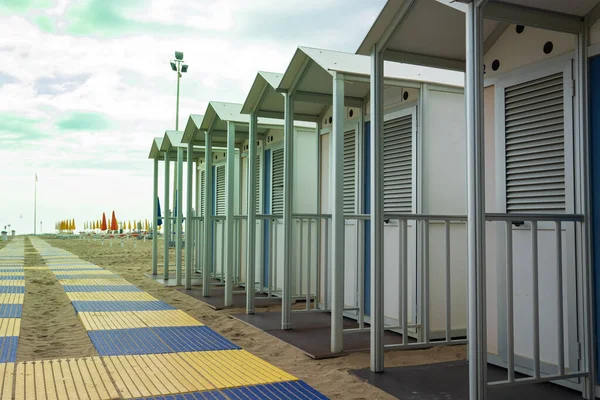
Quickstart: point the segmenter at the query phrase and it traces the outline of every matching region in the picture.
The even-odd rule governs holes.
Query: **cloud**
[[[16,77],[12,75],[7,74],[0,71],[0,87],[7,84],[11,84],[19,82],[19,79]]]
[[[34,86],[38,94],[46,95],[54,95],[67,92],[72,91],[84,84],[91,76],[91,74],[63,75],[63,74],[59,73],[50,77],[40,77],[35,81]]]
[[[44,9],[50,7],[54,4],[54,0],[2,0],[0,3],[0,11],[4,10],[14,12],[23,12],[27,11],[31,9]]]
[[[56,32],[56,27],[54,19],[48,16],[43,15],[39,15],[35,20],[36,25],[44,32],[48,33],[52,33]]]
[[[88,132],[95,131],[104,131],[110,129],[113,124],[108,116],[100,113],[90,112],[73,112],[67,116],[57,121],[56,125],[59,129],[67,131],[84,131]]]
[[[5,112],[0,112],[0,143],[4,143],[5,141],[38,139],[47,135],[44,132],[40,127],[41,121],[35,118],[26,117]]]

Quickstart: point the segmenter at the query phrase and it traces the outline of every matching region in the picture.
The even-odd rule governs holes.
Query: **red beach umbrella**
[[[107,228],[107,223],[105,214],[103,211],[102,217],[100,229],[103,231],[106,231],[108,227]]]
[[[114,210],[113,209],[111,220],[110,229],[114,231],[118,231],[119,229],[118,223],[116,218]]]

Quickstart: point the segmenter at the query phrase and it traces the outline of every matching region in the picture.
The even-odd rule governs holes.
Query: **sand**
[[[75,313],[70,301],[53,273],[49,270],[25,270],[25,282],[26,292],[23,309],[19,342],[17,349],[17,361],[23,361],[90,356],[98,355],[86,331]],[[45,266],[42,259],[26,238],[25,245],[25,267]]]
[[[313,360],[295,348],[255,328],[231,318],[228,314],[245,311],[241,309],[215,311],[200,301],[178,291],[172,287],[167,288],[143,275],[151,269],[151,242],[138,242],[137,248],[133,248],[133,241],[128,241],[122,249],[116,240],[111,248],[106,240],[103,247],[100,241],[46,239],[50,245],[66,249],[86,260],[113,271],[148,293],[190,314],[246,350],[298,377],[332,399],[390,399],[394,398],[350,374],[349,370],[369,367],[369,353],[355,353],[334,359]],[[27,318],[38,319],[46,318],[46,323],[54,325],[68,325],[69,329],[47,328],[43,334],[48,336],[46,346],[36,345],[31,339],[19,343],[19,360],[74,356],[74,350],[65,348],[63,344],[71,340],[83,352],[75,355],[90,355],[84,351],[90,351],[81,339],[81,330],[72,327],[73,321],[63,309],[62,300],[56,296],[57,305],[50,307],[43,305],[44,300],[31,300],[31,307],[27,306]],[[454,360],[465,358],[465,346],[455,346],[420,350],[386,352],[386,366],[414,365]],[[55,294],[53,290],[38,291],[40,296]],[[23,325],[21,330],[38,329],[39,321],[36,327]],[[259,308],[258,312],[276,308]],[[32,332],[41,339],[41,332]],[[27,286],[28,296],[33,294]],[[76,315],[71,307],[71,317]],[[162,249],[161,241],[158,249]]]

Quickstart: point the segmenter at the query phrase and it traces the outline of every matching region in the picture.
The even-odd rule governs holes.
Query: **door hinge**
[[[571,81],[571,96],[574,97],[575,97],[576,91],[576,82],[573,78]]]

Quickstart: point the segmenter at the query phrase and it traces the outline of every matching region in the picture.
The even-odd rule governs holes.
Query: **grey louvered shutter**
[[[257,153],[256,157],[257,159],[257,164],[255,172],[255,188],[256,186],[255,195],[256,213],[261,215],[260,198],[261,198],[260,193],[260,153]],[[246,175],[246,187],[248,192],[247,195],[247,198],[249,194],[250,174],[249,176],[250,170],[250,160],[247,156]]]
[[[413,129],[413,115],[410,114],[405,116],[385,121],[383,125],[383,140],[384,144],[383,159],[384,212],[389,213],[408,213],[412,212],[412,151]]]
[[[205,205],[205,193],[206,175],[205,170],[203,170],[199,173],[201,174],[200,185],[201,185],[200,192],[200,198],[201,202],[200,206],[201,210],[201,215],[204,215]]]
[[[272,186],[271,184],[272,195],[271,199],[272,203],[272,214],[283,214],[283,197],[284,175],[284,152],[282,148],[272,151]]]
[[[355,129],[344,131],[344,142],[343,165],[343,208],[344,214],[355,214],[355,196],[356,186],[355,182],[356,174],[356,134]]]
[[[505,88],[505,146],[506,168],[506,204],[507,212],[565,212],[565,161],[563,79],[562,72],[553,75]]]
[[[225,215],[225,180],[226,176],[225,171],[225,165],[221,165],[216,167],[216,215],[220,216]]]

